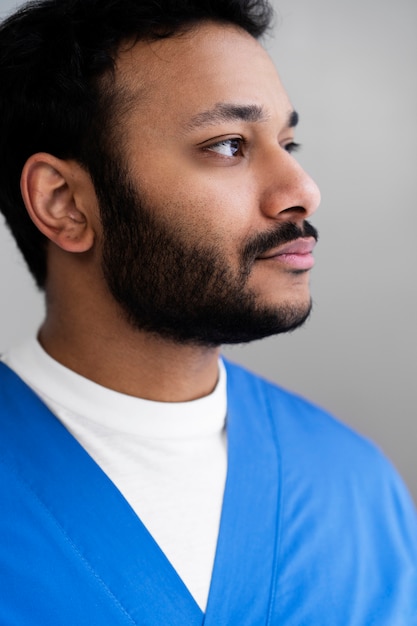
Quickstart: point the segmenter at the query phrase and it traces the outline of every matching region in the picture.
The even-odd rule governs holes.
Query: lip
[[[257,260],[269,260],[279,262],[298,270],[307,270],[312,268],[314,264],[314,258],[312,255],[316,242],[315,237],[307,237],[303,238],[300,238],[273,249],[264,254],[257,257]]]

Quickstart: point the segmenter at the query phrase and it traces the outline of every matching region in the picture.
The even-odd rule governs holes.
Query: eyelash
[[[211,151],[216,152],[215,148],[228,145],[237,144],[236,152],[232,155],[227,155],[219,153],[219,155],[231,158],[236,157],[237,153],[241,153],[242,148],[245,143],[244,139],[238,137],[232,138],[234,137],[230,138],[224,139],[213,144],[209,145],[204,148],[207,151]]]
[[[236,152],[232,155],[226,155],[219,153],[222,157],[223,156],[230,158],[235,158],[236,156],[240,156],[242,149],[246,142],[243,138],[236,137],[234,138],[228,138],[215,143],[205,147],[204,150],[207,151],[215,151],[214,149],[227,144],[231,145],[233,143],[238,144]],[[291,154],[298,150],[302,146],[298,143],[294,142],[290,142],[282,147],[289,153]]]
[[[284,148],[289,154],[293,154],[291,153],[295,152],[301,148],[301,144],[294,142],[290,142],[284,146]]]

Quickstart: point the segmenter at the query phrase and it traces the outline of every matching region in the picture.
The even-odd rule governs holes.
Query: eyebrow
[[[265,111],[263,107],[259,105],[243,105],[223,103],[218,103],[211,109],[199,113],[191,118],[185,125],[187,131],[191,131],[203,126],[213,125],[222,122],[234,121],[257,122],[263,122],[268,120],[269,116]],[[298,124],[299,117],[297,111],[291,111],[288,116],[287,127],[292,128]]]
[[[288,128],[293,128],[297,126],[299,122],[299,113],[298,115],[297,111],[294,110],[289,114],[288,119],[288,125],[287,123]]]

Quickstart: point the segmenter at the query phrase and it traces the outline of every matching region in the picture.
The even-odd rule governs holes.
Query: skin
[[[295,135],[288,122],[293,109],[270,58],[260,45],[245,32],[232,26],[207,23],[194,28],[182,36],[150,43],[142,42],[121,49],[116,68],[116,82],[131,95],[115,130],[124,137],[118,143],[132,178],[146,194],[148,200],[166,208],[165,219],[175,224],[193,241],[201,240],[221,246],[232,268],[237,272],[241,245],[254,234],[266,232],[278,224],[290,221],[300,224],[314,213],[319,203],[319,193],[316,185],[287,150]],[[22,176],[22,192],[28,210],[34,222],[50,240],[48,255],[47,316],[38,336],[46,351],[59,362],[99,384],[129,395],[161,401],[187,401],[209,394],[216,384],[218,349],[179,344],[132,328],[109,292],[101,270],[102,235],[96,194],[88,174],[74,161],[63,161],[45,153],[33,155],[26,164]],[[284,303],[307,307],[310,300],[308,271],[295,272],[276,257],[255,261],[248,283],[260,303],[274,306]],[[201,119],[202,113],[216,108],[219,103],[262,107],[261,119]],[[199,124],[191,124],[198,114]],[[230,140],[243,139],[243,144]]]

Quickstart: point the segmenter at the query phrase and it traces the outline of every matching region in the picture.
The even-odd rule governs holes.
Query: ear
[[[21,190],[24,202],[29,215],[36,226],[48,239],[64,250],[70,252],[84,252],[92,248],[95,239],[94,218],[97,214],[97,202],[92,182],[87,172],[75,161],[65,161],[46,153],[38,153],[30,156],[23,169],[21,179]]]

